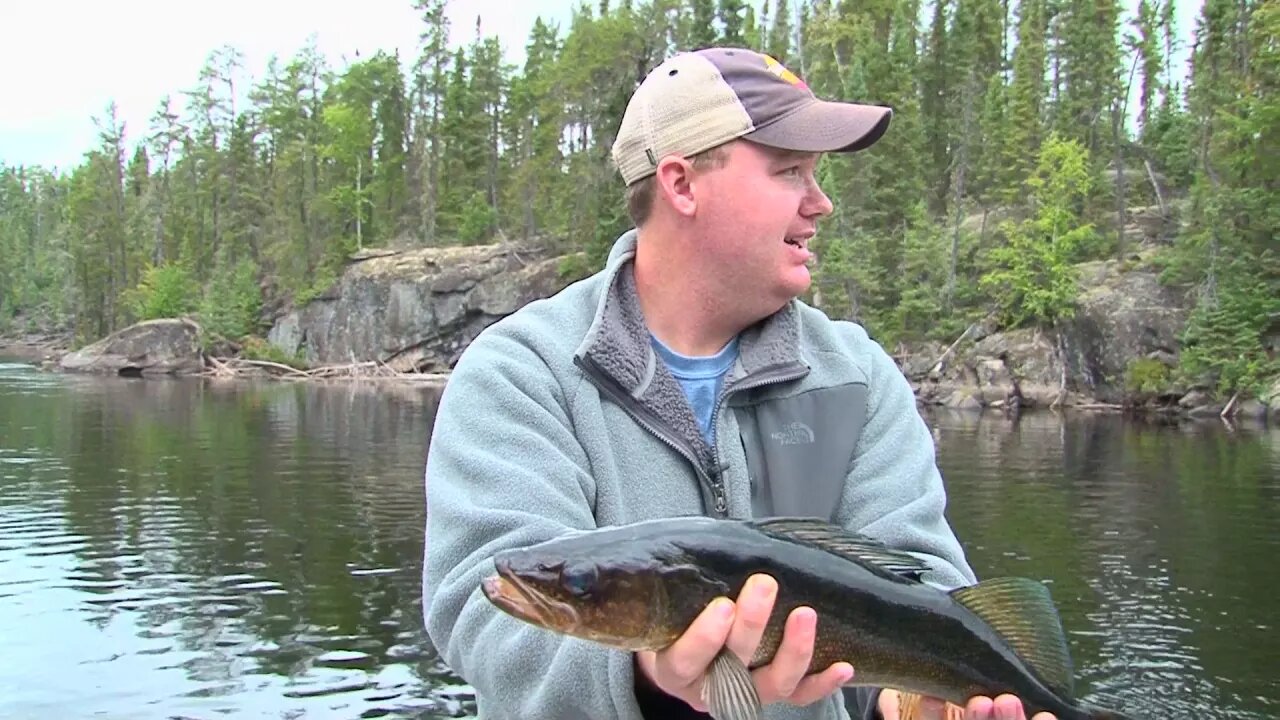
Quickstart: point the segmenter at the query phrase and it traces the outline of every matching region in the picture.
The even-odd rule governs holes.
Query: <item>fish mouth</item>
[[[564,631],[572,630],[578,623],[578,616],[573,608],[563,603],[553,601],[530,589],[516,577],[507,577],[500,574],[484,578],[481,584],[482,590],[491,603],[513,616],[536,625]]]

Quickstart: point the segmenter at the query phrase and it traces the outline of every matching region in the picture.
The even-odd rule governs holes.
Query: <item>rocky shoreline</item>
[[[443,384],[462,350],[487,326],[529,302],[559,292],[585,265],[580,255],[563,255],[546,245],[499,244],[490,246],[368,250],[352,258],[342,276],[327,292],[303,306],[281,311],[267,336],[271,359],[211,356],[202,349],[199,326],[187,319],[155,320],[133,325],[85,348],[70,351],[70,336],[49,333],[0,338],[0,356],[17,357],[53,370],[136,375],[201,375],[220,378],[269,376],[288,380],[367,379]],[[1074,315],[1054,329],[1000,329],[989,321],[974,323],[951,343],[923,342],[889,349],[911,383],[922,406],[972,410],[1068,409],[1170,417],[1251,419],[1280,422],[1280,377],[1256,397],[1219,398],[1206,386],[1175,381],[1181,333],[1193,303],[1182,291],[1159,284],[1158,273],[1147,261],[1159,248],[1146,242],[1124,261],[1100,261],[1077,265],[1081,290]]]
[[[938,408],[957,411],[1010,413],[1035,410],[1120,413],[1137,418],[1222,419],[1280,423],[1280,378],[1264,397],[1223,400],[1200,388],[1171,388],[1161,393],[1108,393],[1102,398],[1047,381],[1052,374],[1065,377],[1059,360],[1060,345],[1049,341],[1045,333],[1030,330],[988,334],[972,329],[949,348],[933,343],[918,345],[897,358],[922,409]],[[448,372],[401,371],[377,359],[302,369],[269,361],[209,356],[199,348],[199,327],[189,318],[141,322],[80,350],[72,351],[62,336],[38,335],[0,337],[0,358],[30,363],[47,371],[91,373],[143,377],[170,376],[201,376],[218,379],[269,378],[294,381],[364,380],[442,387],[448,380]]]
[[[64,336],[45,334],[25,334],[21,335],[0,335],[0,357],[9,360],[16,360],[42,366],[56,365],[59,359],[69,351],[69,343]]]

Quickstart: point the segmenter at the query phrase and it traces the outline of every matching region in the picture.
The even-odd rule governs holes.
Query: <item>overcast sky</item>
[[[314,33],[321,51],[334,69],[343,69],[358,49],[362,57],[399,48],[403,61],[413,61],[423,25],[410,0],[223,0],[214,3],[185,0],[0,0],[0,164],[71,168],[97,143],[93,118],[102,116],[110,100],[116,102],[130,148],[147,130],[149,119],[166,93],[179,102],[183,91],[193,88],[211,50],[229,44],[244,53],[244,71],[256,82],[263,78],[271,54],[288,61]],[[498,35],[511,61],[519,63],[535,17],[556,21],[566,33],[572,7],[582,0],[448,0],[453,44],[466,44],[474,35],[476,17],[481,16],[484,35]],[[1189,40],[1199,0],[1182,0],[1179,4],[1179,36]]]
[[[341,69],[357,50],[366,58],[379,49],[400,49],[403,61],[415,59],[422,23],[410,0],[223,0],[213,3],[184,0],[0,0],[0,163],[72,167],[97,143],[93,117],[102,115],[111,99],[117,104],[130,147],[146,131],[149,119],[166,93],[178,100],[184,90],[194,87],[210,51],[227,43],[244,53],[244,70],[256,81],[263,79],[270,55],[289,60],[315,34],[319,48],[333,68]],[[449,0],[452,39],[457,45],[471,41],[479,14],[484,35],[498,35],[508,55],[523,58],[523,49],[536,16],[558,21],[565,32],[573,5],[570,0]]]

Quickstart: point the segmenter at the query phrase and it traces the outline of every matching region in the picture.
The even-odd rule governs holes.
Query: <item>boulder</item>
[[[118,331],[84,348],[64,355],[59,362],[59,369],[71,372],[106,373],[141,376],[198,374],[204,370],[204,361],[200,341],[201,328],[193,321],[186,319],[157,319],[138,323]]]
[[[299,357],[314,366],[378,360],[401,372],[442,372],[451,369],[463,350],[484,328],[531,301],[554,294],[571,281],[560,272],[565,258],[540,245],[499,244],[482,246],[385,250],[356,257],[333,287],[322,296],[280,317],[267,336],[269,341],[288,355]]]
[[[919,399],[926,404],[948,405],[967,395],[986,406],[1011,405],[1038,407],[1103,403],[1120,405],[1132,400],[1125,384],[1127,369],[1135,359],[1152,358],[1171,366],[1176,365],[1180,334],[1193,303],[1182,292],[1161,285],[1154,270],[1129,268],[1129,264],[1113,260],[1079,264],[1080,290],[1078,311],[1055,332],[1034,328],[998,330],[982,325],[972,331],[937,370],[932,362],[942,354],[936,342],[908,349],[903,355],[903,372],[919,386]],[[1152,250],[1148,245],[1138,250],[1139,260]]]
[[[1019,329],[1003,332],[975,333],[980,339],[970,345],[964,346],[946,360],[940,371],[929,373],[924,378],[916,377],[920,387],[920,398],[923,402],[953,407],[964,398],[986,406],[1049,406],[1060,396],[1061,364],[1057,358],[1051,336],[1037,329]],[[904,371],[911,377],[910,369],[924,369],[923,362],[910,367],[904,366]]]
[[[1210,405],[1214,399],[1212,394],[1206,390],[1202,389],[1194,389],[1184,395],[1179,399],[1177,404],[1181,407],[1187,409],[1191,409]]]
[[[1268,388],[1264,389],[1259,398],[1260,401],[1269,409],[1270,413],[1273,417],[1280,418],[1280,377],[1277,377]]]
[[[1125,271],[1117,261],[1104,261],[1079,265],[1081,290],[1077,314],[1063,326],[1069,381],[1075,381],[1076,388],[1105,402],[1121,403],[1126,398],[1125,375],[1131,361],[1145,357],[1177,358],[1180,337],[1193,303],[1183,292],[1160,285],[1155,270],[1141,269]]]
[[[1235,410],[1235,416],[1241,418],[1251,420],[1263,420],[1267,417],[1268,411],[1268,407],[1258,400],[1254,399],[1249,399],[1240,403]]]
[[[983,404],[977,398],[962,390],[956,390],[944,403],[945,407],[957,410],[982,410]]]

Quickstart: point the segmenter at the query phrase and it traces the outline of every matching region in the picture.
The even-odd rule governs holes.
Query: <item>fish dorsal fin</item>
[[[770,536],[811,545],[857,563],[874,566],[900,576],[919,581],[921,575],[930,569],[925,563],[915,556],[891,548],[879,541],[817,518],[789,517],[780,517],[762,520],[748,521],[751,525]]]
[[[1057,610],[1047,588],[1043,583],[1028,578],[1008,577],[990,579],[973,586],[960,588],[951,592],[951,597],[986,622],[1002,636],[1023,660],[1027,662],[1050,688],[1065,698],[1074,698],[1072,662]]]

